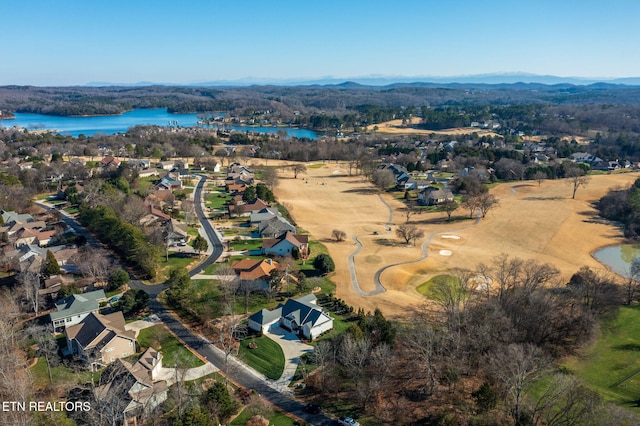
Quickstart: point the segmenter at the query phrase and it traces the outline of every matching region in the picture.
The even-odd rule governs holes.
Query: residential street
[[[138,281],[131,288],[142,288],[150,294],[150,309],[166,324],[169,329],[187,345],[196,351],[224,373],[233,381],[248,389],[254,389],[264,398],[275,406],[300,418],[313,425],[332,425],[335,421],[331,418],[323,414],[314,415],[305,412],[304,405],[285,393],[278,392],[268,385],[264,377],[255,374],[253,370],[247,368],[241,363],[231,361],[226,368],[224,354],[213,345],[197,336],[166,310],[162,304],[157,300],[157,296],[164,287],[159,285],[153,286],[147,286]],[[205,215],[203,208],[202,194],[206,177],[202,176],[194,191],[194,202],[196,213],[212,250],[210,257],[189,272],[192,277],[199,273],[212,264],[221,256],[223,249],[220,239]]]
[[[226,367],[224,353],[189,330],[158,301],[157,297],[165,288],[163,284],[147,285],[136,279],[132,279],[128,285],[134,289],[141,289],[148,293],[150,298],[150,308],[182,342],[196,351],[222,372],[226,372],[230,380],[246,388],[255,390],[264,398],[277,407],[302,419],[309,424],[322,426],[335,424],[335,420],[323,414],[308,414],[304,409],[304,405],[290,396],[288,388],[284,394],[274,389],[275,385],[269,385],[266,379],[232,358]],[[195,276],[217,260],[223,252],[223,247],[217,234],[206,217],[202,205],[202,193],[206,177],[202,176],[194,191],[195,209],[211,249],[211,255],[196,267],[190,271],[190,276]],[[87,238],[87,243],[94,247],[102,247],[102,244],[89,233],[72,217],[61,210],[63,220],[77,233]],[[37,204],[47,209],[52,209],[51,205],[39,201]]]

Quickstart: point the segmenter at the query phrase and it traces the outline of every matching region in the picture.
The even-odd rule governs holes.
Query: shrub
[[[327,254],[319,254],[314,260],[313,264],[314,268],[324,275],[334,271],[335,269],[335,265],[331,257]]]

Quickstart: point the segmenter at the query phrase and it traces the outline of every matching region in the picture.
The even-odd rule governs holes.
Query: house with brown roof
[[[171,219],[171,217],[160,210],[156,208],[150,203],[145,202],[148,209],[148,213],[140,219],[139,223],[143,226],[150,226],[155,224],[158,222],[163,223]]]
[[[273,270],[277,268],[278,262],[271,259],[244,259],[233,262],[232,268],[241,281],[250,281],[254,283],[253,288],[257,290],[264,290],[269,287],[270,275]]]
[[[39,245],[37,235],[37,231],[25,228],[20,228],[14,235],[15,239],[13,243],[15,247],[27,246],[32,245]]]
[[[262,250],[264,255],[283,256],[292,256],[294,251],[297,250],[301,258],[306,258],[308,255],[308,245],[309,235],[298,235],[290,231],[286,231],[277,238],[268,239],[264,239]]]
[[[89,313],[79,324],[65,327],[67,342],[66,354],[79,356],[84,362],[93,365],[107,365],[119,358],[123,358],[136,354],[136,346],[135,331],[125,330],[125,321],[121,310],[107,315],[102,315],[96,312]]]
[[[54,237],[57,232],[56,230],[52,230],[48,231],[41,231],[36,233],[36,237],[38,242],[38,245],[42,247],[49,245],[49,244]]]
[[[249,216],[253,213],[256,213],[265,208],[270,206],[265,202],[259,198],[257,198],[248,202],[236,202],[232,201],[228,206],[228,209],[230,217],[239,216]]]
[[[61,285],[64,283],[60,275],[53,275],[44,281],[44,288],[37,291],[41,295],[53,294],[58,292],[61,288]]]
[[[233,183],[231,184],[227,184],[226,187],[227,192],[231,194],[244,193],[248,185],[244,184],[237,184]]]
[[[100,167],[105,168],[117,168],[120,164],[120,160],[111,155],[107,155],[99,163]]]
[[[58,246],[50,248],[59,265],[62,266],[69,264],[73,264],[71,259],[78,254],[78,247],[64,247],[58,250],[54,250]]]
[[[166,400],[168,387],[166,381],[157,379],[157,374],[162,367],[162,354],[150,347],[142,355],[136,363],[132,364],[122,359],[118,359],[106,368],[101,375],[101,382],[94,392],[97,402],[96,410],[107,410],[121,419],[118,423],[132,426],[143,423],[160,404]]]

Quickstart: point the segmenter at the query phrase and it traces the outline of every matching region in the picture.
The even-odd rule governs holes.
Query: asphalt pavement
[[[227,377],[234,382],[248,389],[253,389],[262,397],[275,406],[302,419],[312,425],[322,426],[335,425],[336,421],[323,413],[317,414],[310,414],[306,412],[302,403],[286,394],[281,393],[269,386],[263,377],[257,375],[250,369],[245,367],[234,359],[229,363],[225,363],[224,353],[212,344],[188,329],[159,302],[157,297],[165,288],[163,284],[147,285],[132,277],[128,285],[134,289],[141,289],[149,295],[150,300],[149,304],[150,310],[160,318],[174,334],[188,346],[197,352],[221,371],[226,373]],[[218,235],[206,216],[202,206],[202,193],[207,176],[201,176],[194,192],[194,203],[197,216],[205,232],[212,251],[210,256],[190,271],[190,277],[198,274],[208,266],[216,262],[223,252],[223,247]],[[62,210],[62,220],[76,232],[86,238],[87,244],[96,248],[103,248],[102,244],[89,233],[76,219]],[[53,209],[51,205],[38,201],[37,204],[46,209]],[[232,362],[234,368],[227,368]],[[123,264],[122,269],[129,270]]]
[[[302,419],[309,424],[321,426],[334,425],[335,420],[324,414],[310,414],[305,411],[304,404],[289,396],[275,390],[261,377],[256,375],[251,369],[243,368],[240,363],[234,362],[232,368],[228,368],[229,364],[225,362],[225,356],[220,350],[187,328],[158,301],[157,297],[165,287],[161,284],[150,286],[144,284],[137,280],[130,281],[131,288],[142,289],[150,295],[150,308],[167,326],[182,341],[210,362],[234,382],[248,389],[253,389],[265,399],[282,410],[292,414]],[[194,203],[197,216],[213,250],[209,257],[190,271],[190,276],[195,276],[217,260],[223,254],[223,247],[218,235],[209,221],[204,212],[202,204],[202,193],[207,177],[201,175],[194,191]]]

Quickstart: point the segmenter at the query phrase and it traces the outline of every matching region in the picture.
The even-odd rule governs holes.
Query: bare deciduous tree
[[[593,420],[597,418],[603,404],[602,398],[595,392],[583,385],[577,377],[565,374],[556,374],[536,402],[533,413],[535,424],[544,424],[549,426],[595,424]],[[619,424],[614,421],[609,424]]]
[[[422,209],[420,209],[417,205],[415,201],[411,200],[407,200],[406,202],[405,215],[405,223],[409,223],[410,219],[414,216],[418,214],[422,213]]]
[[[405,223],[398,226],[396,230],[396,235],[404,240],[407,245],[413,240],[415,245],[417,239],[424,237],[424,231],[418,228],[417,226]]]
[[[215,337],[214,344],[223,351],[224,357],[224,372],[226,377],[230,367],[229,362],[231,356],[238,353],[240,342],[246,335],[247,329],[246,325],[242,322],[241,316],[233,315],[227,315],[219,319],[213,326]]]
[[[359,339],[354,338],[351,334],[345,334],[340,345],[338,355],[338,359],[347,377],[351,379],[355,387],[357,388],[364,373],[370,354],[372,347],[372,343],[366,335]]]
[[[38,273],[30,271],[22,271],[18,276],[18,281],[21,285],[24,293],[25,299],[30,308],[35,313],[36,317],[38,314],[42,297],[39,293],[40,287],[40,276]]]
[[[490,374],[501,384],[506,397],[510,402],[512,406],[511,413],[517,425],[523,414],[523,400],[526,387],[540,377],[548,363],[541,349],[534,345],[528,344],[518,344],[514,343],[504,347],[502,347],[490,354],[487,358],[487,364]]]
[[[426,318],[422,312],[416,314],[416,318],[412,321],[411,326],[407,328],[403,341],[404,349],[413,361],[414,370],[416,374],[414,378],[424,382],[423,390],[425,395],[431,395],[435,390],[437,382],[438,372],[438,365],[441,353],[441,344],[439,335],[428,322],[427,318]]]
[[[338,243],[339,242],[344,241],[344,240],[346,237],[346,232],[345,232],[341,230],[335,229],[332,231],[332,235]]]
[[[586,174],[584,170],[578,166],[573,165],[573,166],[568,167],[565,173],[565,177],[566,177],[570,186],[572,186],[572,199],[574,199],[578,188],[585,186],[589,183],[590,179]]]
[[[538,171],[534,173],[533,178],[538,184],[540,186],[542,182],[543,181],[548,178],[547,174],[545,172],[541,171]]]
[[[293,166],[294,178],[298,179],[297,178],[297,175],[302,173],[306,173],[307,171],[307,167],[303,164],[297,164]]]
[[[137,195],[133,194],[129,194],[125,199],[121,207],[118,211],[119,217],[123,220],[135,226],[139,226],[142,218],[149,213],[149,210],[143,199]]]
[[[446,200],[438,206],[447,214],[447,219],[449,223],[451,220],[452,213],[458,208],[458,203],[454,200]]]
[[[276,168],[272,167],[264,167],[261,172],[261,179],[269,189],[274,189],[278,184],[278,176]]]
[[[373,184],[380,188],[385,190],[389,188],[395,184],[395,177],[391,171],[387,169],[382,170],[376,170],[372,172],[371,176],[371,180]]]
[[[490,209],[497,205],[499,201],[494,195],[488,193],[484,193],[476,196],[477,200],[477,207],[480,211],[483,218],[484,218]]]

